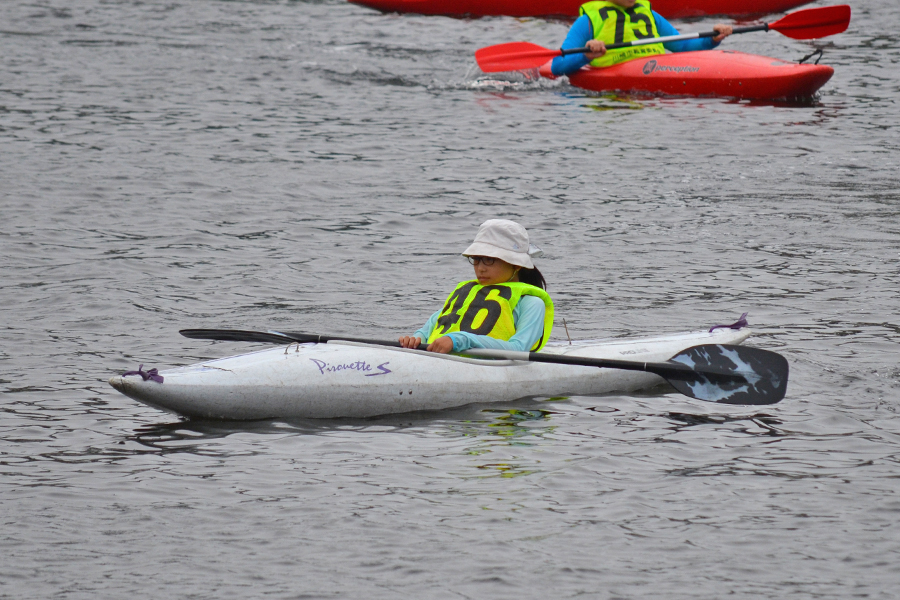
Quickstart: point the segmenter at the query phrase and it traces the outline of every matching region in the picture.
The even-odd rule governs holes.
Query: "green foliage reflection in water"
[[[498,434],[507,445],[514,446],[532,446],[531,442],[525,440],[525,436],[533,436],[537,433],[530,427],[522,427],[521,423],[548,420],[553,413],[546,410],[533,410],[511,409],[506,410],[494,409],[487,409],[481,412],[496,414],[495,421],[487,425],[492,433]],[[519,464],[506,462],[480,464],[476,468],[493,472],[491,476],[498,475],[503,478],[511,478],[531,474],[537,472],[534,468],[525,468]],[[480,454],[490,452],[489,447],[478,450],[470,450],[469,454]],[[540,427],[540,434],[553,430],[555,426]]]

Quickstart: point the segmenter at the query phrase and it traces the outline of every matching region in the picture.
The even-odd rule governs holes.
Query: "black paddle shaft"
[[[608,368],[650,372],[666,377],[676,376],[693,372],[691,368],[686,365],[675,363],[651,363],[610,359],[599,359],[585,358],[568,355],[558,355],[535,352],[529,352],[529,362],[536,362]],[[724,371],[721,375],[728,375]]]
[[[279,334],[290,338],[296,342],[306,343],[310,342],[317,343],[326,343],[330,341],[343,341],[400,348],[402,346],[399,341],[395,341],[379,340],[341,336],[330,336],[326,335],[310,334],[299,332],[276,332]],[[423,350],[427,350],[429,344],[426,342],[420,344],[416,349]]]
[[[245,342],[255,342],[281,344],[304,343],[326,343],[330,341],[344,341],[392,347],[402,347],[399,342],[392,341],[313,334],[298,332],[278,332],[274,331],[264,332],[244,330],[218,329],[185,329],[178,332],[182,335],[192,339]],[[428,348],[428,343],[421,343],[417,349],[424,350]]]

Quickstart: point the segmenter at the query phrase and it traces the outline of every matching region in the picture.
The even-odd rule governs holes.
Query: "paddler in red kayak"
[[[651,9],[649,0],[595,0],[583,4],[579,10],[580,16],[574,23],[561,47],[565,49],[587,47],[591,49],[592,53],[576,54],[554,58],[551,65],[552,73],[557,76],[570,74],[589,64],[595,67],[604,67],[651,55],[664,54],[666,50],[680,52],[713,49],[726,37],[732,33],[732,25],[718,24],[712,28],[720,34],[713,38],[702,38],[657,44],[644,45],[607,51],[606,44],[625,42],[641,39],[678,35],[678,31],[667,20]]]
[[[554,313],[552,300],[545,290],[546,283],[541,273],[533,264],[532,257],[541,254],[540,250],[530,244],[528,233],[524,227],[510,220],[491,219],[482,224],[472,244],[462,253],[474,267],[476,279],[459,283],[441,309],[435,312],[423,326],[411,336],[400,337],[399,341],[405,348],[416,348],[423,340],[427,340],[429,351],[443,353],[462,352],[471,348],[486,348],[522,351],[538,351],[544,346],[552,330]]]

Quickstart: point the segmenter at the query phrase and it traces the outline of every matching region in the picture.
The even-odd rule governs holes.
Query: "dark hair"
[[[536,267],[529,269],[523,267],[518,272],[518,277],[519,281],[546,290],[546,282],[542,274]]]

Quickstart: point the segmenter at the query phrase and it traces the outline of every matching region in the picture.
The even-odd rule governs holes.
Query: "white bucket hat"
[[[525,228],[514,221],[499,219],[490,219],[481,225],[472,244],[461,254],[465,256],[484,256],[498,258],[513,265],[529,269],[535,268],[531,256],[540,256],[542,253],[540,249],[530,244],[528,234]]]

